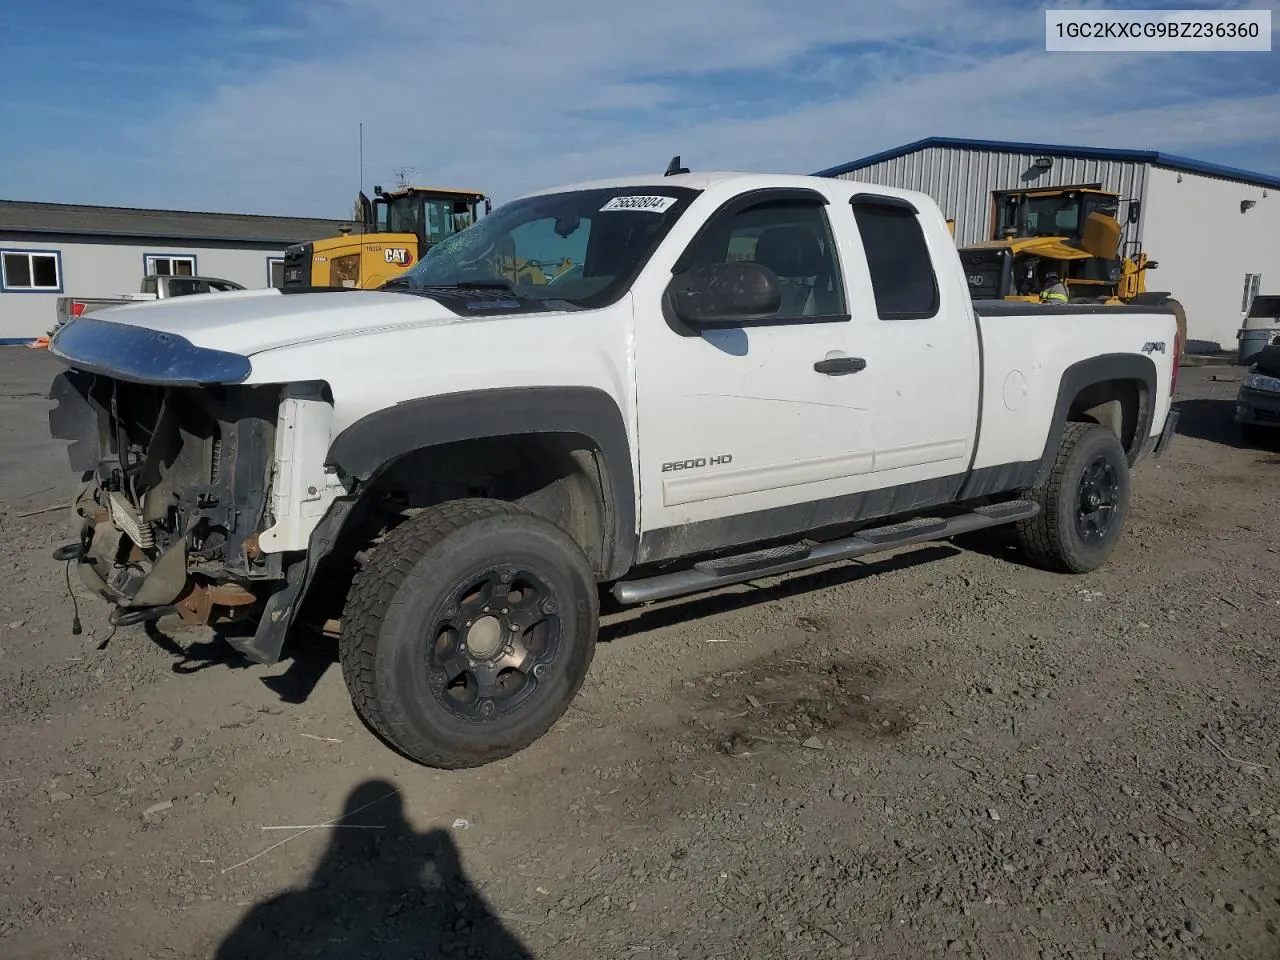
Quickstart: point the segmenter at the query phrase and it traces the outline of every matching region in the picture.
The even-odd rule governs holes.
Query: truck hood
[[[331,292],[287,294],[273,289],[214,293],[126,304],[93,312],[94,319],[181,337],[194,346],[227,352],[246,357],[275,348],[376,330],[464,322],[472,318],[461,317],[431,298],[407,294],[337,288]]]

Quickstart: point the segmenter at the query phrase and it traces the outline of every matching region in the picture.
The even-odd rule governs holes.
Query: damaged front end
[[[73,370],[58,376],[50,392],[57,405],[49,416],[54,438],[71,440],[71,467],[88,475],[73,505],[72,533],[79,546],[79,570],[86,585],[129,612],[151,607],[158,616],[172,608],[187,619],[203,623],[229,612],[245,613],[253,606],[255,582],[281,579],[280,554],[262,554],[256,538],[267,519],[267,499],[280,388],[240,387],[233,389],[162,387]]]
[[[60,329],[50,348],[70,368],[54,380],[49,395],[56,404],[49,415],[52,436],[67,441],[71,469],[81,473],[83,484],[72,505],[72,544],[56,555],[77,561],[83,583],[116,606],[111,621],[121,625],[148,621],[173,612],[192,624],[213,624],[262,615],[264,604],[288,580],[287,564],[299,558],[286,547],[306,547],[295,529],[291,539],[279,536],[278,514],[291,511],[280,499],[297,480],[279,476],[277,425],[292,395],[318,392],[320,385],[247,385],[248,359],[192,345],[180,336],[84,317]],[[303,468],[285,443],[285,461],[295,475]],[[280,440],[293,439],[297,424],[290,419]],[[332,498],[321,496],[313,504],[313,513]],[[277,548],[263,549],[263,536]]]

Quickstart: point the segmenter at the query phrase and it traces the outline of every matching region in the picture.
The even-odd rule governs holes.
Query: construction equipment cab
[[[1064,279],[1073,299],[1100,302],[1115,298],[1126,301],[1145,290],[1145,271],[1157,265],[1136,249],[1132,256],[1122,256],[1121,243],[1122,228],[1117,213],[1121,200],[1118,194],[1090,187],[1070,187],[993,194],[995,218],[990,239],[962,248],[960,252],[974,299],[1037,299],[1047,273],[1054,272]],[[1139,203],[1130,201],[1127,219],[1133,224],[1139,217]]]
[[[471,190],[410,186],[388,191],[376,186],[372,202],[362,191],[357,200],[358,233],[344,232],[339,236],[288,247],[284,260],[284,288],[327,287],[374,289],[408,269],[424,256],[430,247],[472,225],[478,217],[481,204],[488,213],[492,203],[485,194]]]
[[[1148,292],[1145,272],[1158,268],[1136,241],[1122,242],[1123,226],[1118,212],[1122,203],[1127,203],[1125,221],[1135,225],[1140,219],[1140,202],[1094,186],[1071,186],[1019,191],[993,192],[993,223],[990,239],[960,248],[959,253],[973,300],[1005,299],[1038,302],[1050,274],[1056,274],[1066,286],[1070,301],[1103,304],[1165,305],[1174,309],[1182,342],[1186,341],[1186,319],[1181,305],[1166,292]]]

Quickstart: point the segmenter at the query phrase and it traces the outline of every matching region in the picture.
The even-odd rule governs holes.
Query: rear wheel
[[[1039,566],[1060,572],[1085,573],[1103,564],[1122,534],[1129,493],[1129,472],[1126,454],[1115,434],[1104,426],[1087,423],[1067,423],[1056,460],[1044,485],[1030,494],[1042,507],[1035,517],[1016,524],[1018,542],[1025,555]]]
[[[344,614],[340,650],[344,676],[357,711],[376,732],[410,758],[429,766],[452,768],[475,766],[511,755],[538,739],[558,720],[580,688],[593,656],[598,617],[598,590],[590,566],[578,545],[557,526],[509,504],[484,499],[449,502],[422,512],[395,529],[378,545],[354,581]]]

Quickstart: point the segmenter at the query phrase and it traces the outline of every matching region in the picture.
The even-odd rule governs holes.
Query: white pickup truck
[[[67,323],[50,345],[69,369],[53,382],[51,426],[84,478],[72,515],[74,541],[58,551],[129,625],[173,613],[202,624],[242,618],[251,629],[228,640],[256,661],[275,662],[307,637],[302,624],[338,632],[343,672],[357,710],[386,741],[423,764],[471,766],[515,753],[548,731],[578,691],[593,655],[601,588],[626,605],[658,600],[1008,523],[1033,561],[1061,572],[1091,571],[1108,558],[1125,525],[1131,466],[1168,446],[1179,347],[1174,314],[1153,308],[973,302],[942,212],[925,194],[824,178],[686,172],[580,184],[520,198],[449,240],[381,290],[268,291],[125,307]],[[570,259],[576,266],[548,283],[528,283],[518,264]]]
[[[151,274],[143,277],[138,294],[122,294],[110,297],[95,297],[63,296],[57,298],[55,329],[71,318],[126,304],[166,299],[174,297],[245,290],[244,285],[214,277],[182,276]]]

